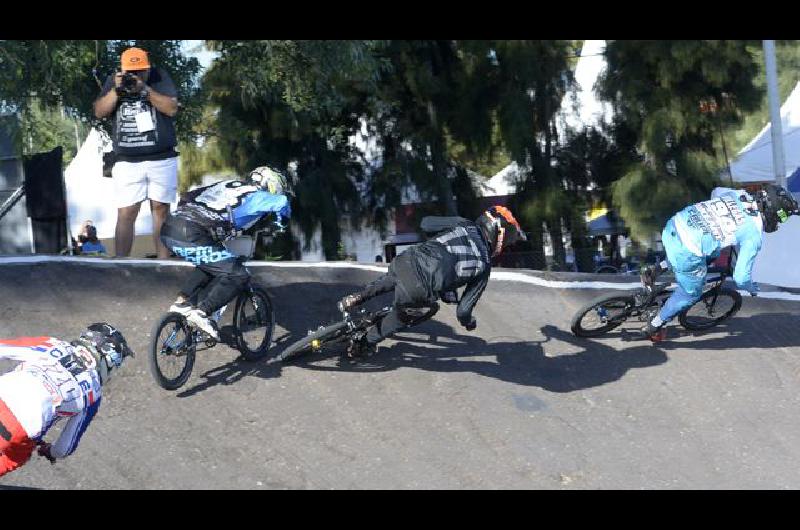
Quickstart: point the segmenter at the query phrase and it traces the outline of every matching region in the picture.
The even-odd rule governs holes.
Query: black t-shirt
[[[115,109],[111,116],[113,120],[113,150],[117,156],[117,160],[133,162],[148,160],[158,160],[178,156],[174,148],[177,143],[174,123],[174,119],[160,112],[149,101],[137,95],[132,97],[121,96]],[[177,89],[169,76],[163,69],[152,67],[146,84],[159,93],[171,97],[177,97]],[[149,114],[152,125],[151,131],[145,124],[141,133],[136,117],[140,113]],[[102,97],[114,88],[114,74],[107,77],[100,95]]]

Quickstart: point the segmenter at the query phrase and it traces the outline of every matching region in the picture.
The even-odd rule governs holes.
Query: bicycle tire
[[[631,295],[607,294],[593,300],[578,310],[574,315],[571,321],[571,330],[574,335],[585,338],[600,336],[614,329],[622,324],[627,319],[630,314],[629,308],[635,307],[635,297]],[[587,329],[582,324],[584,317],[597,307],[608,303],[617,302],[625,305],[621,308],[626,312],[624,318],[611,320],[607,325],[594,329]]]
[[[315,340],[320,340],[319,346],[346,335],[350,332],[347,328],[347,322],[341,321],[319,329],[311,333],[287,347],[275,359],[283,362],[304,352],[313,348],[312,343]]]
[[[416,326],[430,319],[439,311],[440,307],[438,303],[435,303],[429,306],[425,306],[412,308],[409,309],[412,311],[423,309],[429,309],[429,311],[407,323],[398,331],[402,331],[406,329],[411,327]]]
[[[252,361],[257,361],[263,358],[268,354],[275,326],[275,317],[272,303],[270,298],[266,291],[260,287],[256,287],[250,292],[246,292],[240,293],[236,300],[233,317],[233,321],[236,332],[235,336],[237,348],[240,352],[245,360]],[[251,348],[244,336],[240,320],[245,313],[243,308],[252,295],[261,298],[261,302],[266,309],[267,314],[265,316],[267,327],[265,334],[256,348]]]
[[[196,352],[196,345],[194,341],[194,331],[188,324],[183,316],[177,313],[167,313],[155,324],[151,334],[151,343],[148,358],[148,362],[151,374],[159,386],[167,390],[176,390],[186,383],[191,374],[195,360]],[[164,354],[160,339],[161,331],[170,324],[176,324],[184,334],[186,338],[191,341],[191,345],[183,351],[185,360],[182,368],[176,377],[170,377],[165,375],[159,364],[160,354]],[[182,357],[176,354],[174,358]]]
[[[718,289],[712,289],[705,292],[697,302],[685,310],[678,314],[678,318],[681,325],[686,329],[690,331],[699,331],[708,329],[731,317],[738,312],[742,304],[742,298],[740,293],[732,288],[722,287]],[[711,318],[702,323],[698,321],[693,320],[694,316],[689,316],[693,309],[697,307],[707,299],[712,297],[716,293],[718,297],[727,297],[732,299],[733,303],[730,309],[720,316],[715,318]]]
[[[615,274],[619,272],[619,271],[616,267],[609,265],[604,265],[595,269],[594,272],[596,274]]]

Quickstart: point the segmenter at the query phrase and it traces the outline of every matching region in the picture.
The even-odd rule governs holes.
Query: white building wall
[[[377,229],[367,225],[363,220],[358,231],[352,229],[348,219],[342,217],[340,221],[341,239],[345,254],[348,258],[354,255],[357,262],[373,263],[379,254],[385,262],[383,244],[385,240]],[[301,261],[317,262],[325,260],[322,244],[321,225],[315,228],[308,250],[304,248],[305,239],[299,225],[292,223],[292,232],[301,244]],[[395,222],[392,216],[387,225],[387,235],[395,233]]]
[[[342,224],[342,242],[344,246],[345,253],[349,256],[355,254],[356,261],[367,263],[376,261],[376,256],[380,255],[383,261],[385,261],[383,245],[384,239],[376,228],[368,226],[363,220],[359,230],[352,230],[349,222],[345,221]],[[386,235],[395,233],[395,225],[394,218],[390,217],[387,227]]]

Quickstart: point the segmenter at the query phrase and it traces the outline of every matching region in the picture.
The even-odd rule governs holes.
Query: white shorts
[[[115,193],[115,204],[117,208],[134,205],[148,198],[155,201],[168,204],[174,202],[177,196],[177,184],[178,162],[177,156],[162,160],[134,162],[127,162],[119,161],[114,164],[112,171]]]

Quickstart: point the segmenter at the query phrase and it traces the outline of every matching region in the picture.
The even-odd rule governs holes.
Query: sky
[[[200,40],[185,40],[183,43],[184,49],[189,56],[196,57],[200,63],[201,66],[204,70],[208,68],[214,58],[216,57],[217,53],[207,50],[203,44],[204,41]],[[201,49],[195,52],[199,48]]]
[[[564,98],[562,102],[562,110],[565,114],[565,118],[568,125],[576,129],[586,126],[597,126],[601,120],[610,121],[611,117],[610,105],[605,104],[598,99],[594,91],[594,86],[599,76],[606,67],[606,62],[602,54],[605,47],[605,40],[586,40],[581,51],[581,58],[578,62],[574,74],[580,89],[578,96],[579,109],[576,113],[570,108],[571,104],[570,98]]]

